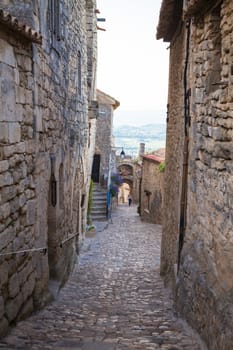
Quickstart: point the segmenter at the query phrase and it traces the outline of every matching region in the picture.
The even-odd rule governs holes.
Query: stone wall
[[[140,193],[141,179],[142,169],[141,165],[141,161],[140,160],[136,162],[134,162],[134,171],[133,186],[132,197],[133,195],[134,202],[138,204],[140,201]]]
[[[216,8],[212,12],[207,14],[192,27],[192,54],[190,64],[190,83],[192,87],[191,108],[191,117],[192,121],[190,133],[191,138],[190,151],[188,191],[187,226],[177,289],[177,303],[179,308],[188,318],[193,325],[197,328],[209,345],[210,349],[216,350],[218,349],[227,350],[232,348],[233,338],[233,328],[232,324],[233,312],[232,294],[233,290],[233,252],[232,209],[233,177],[232,173],[233,159],[232,147],[233,143],[233,73],[232,69],[233,55],[232,45],[233,41],[233,9],[231,1],[224,1],[222,7]],[[185,297],[187,302],[183,303]]]
[[[180,215],[180,202],[182,182],[181,183],[183,157],[184,135],[184,121],[183,92],[183,71],[185,56],[185,41],[186,35],[184,26],[181,31],[175,42],[171,45],[170,52],[169,85],[167,113],[166,148],[166,164],[164,176],[164,198],[163,207],[164,213],[163,232],[161,244],[161,274],[165,276],[166,281],[174,284],[176,269],[178,258],[179,227]]]
[[[100,155],[99,174],[99,183],[102,185],[107,186],[107,180],[109,176],[110,166],[110,160],[112,151],[113,143],[113,114],[115,109],[119,106],[119,102],[110,96],[103,92],[97,89],[97,102],[98,100],[99,113],[96,125],[95,155]]]
[[[153,155],[144,155],[142,163],[142,174],[140,204],[139,202],[141,218],[144,222],[145,221],[157,224],[162,224],[163,220],[163,172],[159,171],[160,158]]]
[[[185,11],[191,18],[191,33],[189,42],[190,46],[188,50],[189,56],[185,54],[188,42],[182,41],[182,35],[178,29],[171,43],[171,56],[170,67],[175,68],[174,64],[184,62],[188,57],[187,83],[186,89],[191,92],[186,111],[191,118],[188,130],[189,141],[188,158],[188,179],[181,185],[183,177],[179,169],[182,167],[182,157],[176,158],[176,149],[181,154],[182,149],[180,140],[184,138],[184,129],[179,127],[181,113],[175,113],[176,125],[174,129],[173,143],[170,143],[169,133],[170,113],[169,114],[167,145],[167,157],[175,162],[173,171],[167,167],[165,185],[165,202],[166,222],[164,226],[161,267],[168,281],[173,281],[177,309],[182,313],[191,324],[202,336],[211,350],[231,350],[233,342],[233,330],[232,326],[233,310],[232,296],[233,290],[232,276],[233,272],[232,197],[232,168],[233,156],[232,152],[233,106],[232,69],[233,55],[232,45],[233,19],[233,12],[232,1],[224,0],[219,6],[216,0],[209,2],[209,9],[202,7],[202,2],[198,1],[186,1]],[[169,110],[182,106],[183,97],[182,86],[185,70],[180,69],[180,78],[176,77],[170,73],[169,89]],[[177,238],[176,229],[180,225],[179,221],[180,216],[175,206],[180,207],[180,189],[184,189],[187,200],[184,221],[184,237]],[[180,252],[180,256],[177,276],[170,273]],[[177,100],[173,99],[171,92],[174,86],[177,91]],[[173,178],[175,189],[170,193]],[[179,253],[177,241],[181,244]],[[179,171],[175,175],[175,166]],[[173,221],[171,215],[175,216]],[[177,47],[179,41],[181,45]]]
[[[33,310],[44,305],[52,295],[56,295],[59,289],[66,281],[75,263],[80,239],[85,228],[87,195],[91,161],[87,157],[90,153],[92,139],[89,135],[89,116],[88,109],[95,96],[96,28],[95,1],[60,1],[60,10],[57,14],[56,23],[51,21],[49,10],[50,1],[28,2],[27,16],[19,19],[29,24],[35,24],[35,28],[41,31],[43,39],[42,45],[33,44],[23,38],[14,35],[14,30],[0,25],[0,78],[1,82],[0,117],[0,194],[1,198],[0,215],[0,322],[1,335],[5,333],[10,324],[26,316]],[[22,1],[4,1],[4,9],[17,16]],[[33,21],[28,20],[29,13],[33,13]]]

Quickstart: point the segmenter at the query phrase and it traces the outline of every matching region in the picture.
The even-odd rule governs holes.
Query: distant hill
[[[115,127],[114,128],[113,134],[115,138],[115,143],[116,147],[123,147],[126,154],[135,157],[139,154],[139,147],[140,143],[145,143],[145,153],[156,151],[155,150],[165,147],[166,133],[166,124],[146,124],[148,125],[137,126],[127,125],[123,125]]]

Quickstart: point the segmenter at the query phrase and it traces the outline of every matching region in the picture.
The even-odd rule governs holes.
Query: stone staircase
[[[93,196],[92,212],[91,213],[92,220],[93,222],[98,221],[105,221],[107,220],[106,216],[107,200],[107,189],[106,189],[102,187],[97,183],[94,183]]]

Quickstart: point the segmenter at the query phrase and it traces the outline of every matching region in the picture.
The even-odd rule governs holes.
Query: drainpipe
[[[181,196],[180,209],[179,232],[179,236],[178,259],[178,265],[177,274],[179,271],[180,263],[182,248],[183,248],[184,240],[186,225],[187,198],[187,190],[188,174],[189,144],[189,138],[190,116],[190,101],[191,91],[188,87],[188,69],[189,59],[190,39],[190,35],[191,23],[190,18],[186,24],[187,31],[186,42],[186,56],[185,61],[183,81],[184,95],[184,136],[185,134],[184,141],[183,158],[182,181]]]

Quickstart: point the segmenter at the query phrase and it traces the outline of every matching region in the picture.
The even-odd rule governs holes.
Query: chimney
[[[140,143],[139,150],[139,156],[143,156],[145,153],[145,143]]]

